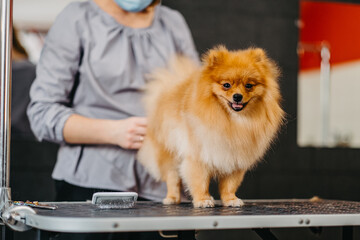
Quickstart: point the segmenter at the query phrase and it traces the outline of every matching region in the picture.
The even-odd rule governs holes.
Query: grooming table
[[[360,226],[360,202],[325,200],[316,201],[295,199],[293,200],[245,200],[245,206],[237,208],[222,207],[218,201],[215,208],[197,209],[193,208],[191,202],[167,206],[160,203],[148,202],[137,202],[135,207],[130,209],[108,210],[100,209],[88,202],[51,203],[58,206],[57,210],[35,209],[36,214],[29,214],[25,216],[25,224],[38,230],[37,239],[40,239],[50,232],[122,232],[172,230],[179,231],[178,239],[194,239],[195,230],[236,229],[253,229],[263,239],[277,239],[268,229],[273,228],[304,227],[320,227],[343,226],[343,239],[353,239],[353,226]]]

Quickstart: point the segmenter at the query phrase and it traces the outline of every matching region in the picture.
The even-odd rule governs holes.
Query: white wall
[[[14,25],[19,32],[19,36],[20,40],[27,51],[29,55],[29,60],[36,64],[39,58],[43,44],[44,38],[48,30],[53,23],[56,17],[64,8],[68,4],[75,0],[13,0],[13,21]],[[77,0],[80,1],[85,1],[83,0]]]
[[[351,147],[360,147],[360,61],[355,61],[349,63],[336,65],[331,67],[330,75],[331,87],[330,96],[329,137],[329,146],[339,145],[339,141],[343,141]],[[298,82],[298,144],[301,146],[321,146],[322,142],[322,133],[320,99],[320,70],[308,71],[300,72]]]
[[[21,29],[32,29],[32,28],[45,30],[49,28],[56,17],[63,8],[69,3],[74,0],[13,0],[13,17],[14,25]]]

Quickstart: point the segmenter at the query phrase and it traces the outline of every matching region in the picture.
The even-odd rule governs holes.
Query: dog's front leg
[[[201,208],[214,207],[215,205],[213,197],[210,195],[209,190],[210,178],[210,174],[207,167],[203,164],[201,162],[197,161],[192,158],[188,157],[182,162],[181,169],[181,174],[182,178],[188,189],[193,199],[193,205],[197,208]]]
[[[238,188],[241,184],[243,180],[245,174],[245,170],[238,170],[229,175],[224,176],[220,177],[219,188],[219,190],[223,206],[236,207],[240,207],[244,205],[243,201],[241,199],[237,198],[235,194]]]

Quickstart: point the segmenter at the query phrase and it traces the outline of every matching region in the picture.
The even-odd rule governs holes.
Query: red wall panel
[[[329,43],[331,54],[330,62],[332,65],[360,59],[360,5],[356,4],[352,4],[328,2],[302,1],[300,3],[300,42],[307,44],[314,44],[319,46],[323,42]],[[320,57],[319,53],[309,52],[307,51],[300,55],[300,70],[304,70],[318,68],[320,67]]]

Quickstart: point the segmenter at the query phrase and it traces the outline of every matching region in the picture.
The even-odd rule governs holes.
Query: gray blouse
[[[136,151],[123,149],[119,146],[105,145],[72,145],[64,142],[62,131],[65,122],[71,114],[76,113],[90,118],[113,119],[122,119],[134,116],[144,116],[144,110],[141,101],[143,87],[147,80],[144,76],[155,68],[165,66],[168,59],[177,53],[189,56],[195,60],[199,60],[188,26],[180,13],[165,6],[156,6],[155,15],[152,25],[148,28],[134,29],[122,25],[101,9],[92,1],[71,3],[60,14],[47,34],[46,39],[37,68],[36,77],[30,92],[31,101],[27,111],[33,132],[39,140],[47,140],[61,144],[58,154],[58,158],[52,176],[56,180],[64,180],[75,185],[85,187],[138,192],[139,196],[154,200],[161,200],[165,195],[165,185],[152,179],[136,159]]]

